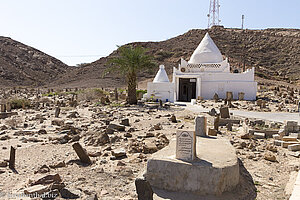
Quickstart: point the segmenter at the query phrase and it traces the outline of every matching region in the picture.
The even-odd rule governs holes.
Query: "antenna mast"
[[[208,17],[208,28],[213,27],[211,26],[219,25],[220,20],[219,19],[219,9],[220,7],[219,0],[210,0],[209,14],[207,15]]]
[[[244,21],[245,17],[246,16],[242,15],[242,24],[241,29],[245,28],[244,27]]]

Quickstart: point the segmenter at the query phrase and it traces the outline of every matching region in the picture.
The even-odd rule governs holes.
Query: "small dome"
[[[208,63],[219,63],[223,61],[222,55],[218,48],[215,44],[207,32],[206,34],[190,58],[189,63],[193,64]]]
[[[159,68],[159,70],[156,75],[153,81],[154,83],[165,82],[169,82],[169,80],[167,74],[165,70],[164,65],[160,65]]]

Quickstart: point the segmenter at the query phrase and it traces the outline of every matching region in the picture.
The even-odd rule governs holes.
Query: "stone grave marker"
[[[55,110],[55,117],[58,118],[60,113],[60,107],[56,107]]]
[[[4,104],[0,104],[0,111],[2,112],[6,112],[6,105]]]
[[[220,112],[221,118],[230,118],[229,109],[227,106],[222,107],[220,108]]]
[[[213,97],[213,99],[216,101],[214,102],[218,102],[219,101],[219,97],[217,93],[215,93]]]
[[[12,104],[8,103],[6,105],[6,110],[7,112],[11,112],[11,105]]]
[[[238,94],[238,98],[240,101],[245,99],[244,98],[245,93],[243,92],[239,92]]]
[[[194,131],[191,131],[177,130],[176,137],[176,159],[178,159],[186,161],[192,161],[195,159],[196,155],[196,136]]]
[[[231,92],[226,92],[226,99],[229,100],[233,100],[233,93]]]
[[[214,129],[217,131],[219,131],[219,127],[220,115],[218,114],[214,119]]]
[[[206,136],[207,134],[207,120],[205,116],[200,115],[196,117],[195,120],[195,130],[196,136]]]

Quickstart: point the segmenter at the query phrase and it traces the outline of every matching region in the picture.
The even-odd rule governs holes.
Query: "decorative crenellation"
[[[222,65],[217,63],[209,64],[205,64],[201,63],[203,64],[187,64],[187,68],[199,68],[203,67],[208,68],[220,68],[221,66]]]

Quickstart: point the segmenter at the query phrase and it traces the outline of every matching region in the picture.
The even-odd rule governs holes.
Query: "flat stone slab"
[[[176,145],[176,139],[171,140],[169,145],[160,151],[154,154],[152,158],[148,160],[147,169],[144,176],[151,186],[161,189],[170,191],[183,192],[190,192],[197,195],[220,195],[224,192],[233,190],[239,182],[239,166],[235,150],[228,140],[211,137],[196,137],[197,142],[196,147],[196,151],[197,157],[194,161],[190,162],[175,159]]]

